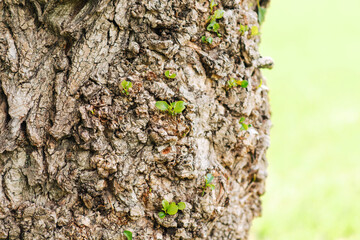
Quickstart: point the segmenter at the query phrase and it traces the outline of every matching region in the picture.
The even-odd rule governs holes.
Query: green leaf
[[[128,81],[124,80],[121,82],[121,84],[124,90],[126,88],[127,82]]]
[[[239,30],[241,33],[241,35],[245,33],[248,29],[248,26],[240,25],[240,29]]]
[[[241,117],[239,121],[239,123],[242,123],[245,119],[245,117]]]
[[[207,29],[208,31],[212,31],[213,30],[213,26],[216,22],[217,21],[212,21],[208,24]]]
[[[209,172],[206,176],[207,183],[210,184],[214,178],[214,176],[210,173]]]
[[[213,26],[213,30],[214,32],[218,32],[218,31],[220,27],[220,25],[219,24],[215,22],[215,24]]]
[[[176,113],[180,113],[185,109],[185,105],[186,105],[184,101],[179,101],[175,102],[174,108],[174,112]]]
[[[202,36],[201,41],[204,43],[207,41],[206,36]]]
[[[121,85],[123,89],[123,93],[126,93],[128,96],[129,92],[128,94],[128,89],[132,87],[132,83],[128,81],[125,80],[121,82]]]
[[[169,202],[167,200],[163,200],[162,203],[163,209],[166,213],[166,211],[169,205]]]
[[[236,80],[233,78],[229,78],[231,79],[227,82],[229,87],[230,88],[238,86],[237,85]]]
[[[220,26],[216,21],[211,21],[207,27],[207,30],[210,31],[217,32],[219,30]]]
[[[266,8],[260,7],[259,5],[258,10],[258,19],[260,26],[264,21],[266,12]]]
[[[251,36],[255,36],[259,34],[259,31],[257,26],[252,26],[251,29]]]
[[[167,215],[163,212],[159,212],[158,214],[161,219],[162,219]]]
[[[170,71],[168,69],[165,73],[165,75],[167,78],[171,78],[172,79],[176,77],[176,74],[174,73],[170,75]]]
[[[168,69],[165,73],[165,76],[169,78],[170,72]]]
[[[126,90],[132,87],[132,83],[128,81],[124,80],[124,82],[123,80],[121,84],[124,90],[125,88]]]
[[[260,6],[259,0],[257,0],[258,12],[258,20],[260,25],[262,24],[265,18],[266,10],[266,9]]]
[[[169,107],[168,103],[164,101],[157,101],[155,105],[158,109],[163,111],[167,111]]]
[[[248,125],[244,123],[242,123],[241,131],[242,130],[248,130]]]
[[[216,19],[221,19],[222,18],[224,14],[224,10],[219,9],[215,11],[213,17]]]
[[[172,202],[169,206],[167,210],[167,213],[170,215],[175,215],[178,211],[178,205],[177,207],[176,203]]]
[[[239,85],[243,88],[246,88],[248,85],[248,81],[244,80],[240,82],[242,83]]]
[[[179,202],[177,205],[179,210],[182,210],[186,208],[186,204],[183,202]]]
[[[124,234],[127,238],[127,240],[132,240],[132,232],[130,231],[125,230],[123,233],[124,233]]]
[[[209,185],[212,190],[215,190],[215,185],[213,184],[211,184]]]
[[[207,40],[207,41],[210,45],[211,43],[212,45],[213,39],[212,37],[208,37]]]

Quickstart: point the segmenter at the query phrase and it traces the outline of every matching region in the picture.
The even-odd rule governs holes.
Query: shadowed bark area
[[[218,20],[220,36],[206,30],[211,12],[208,0],[5,0],[0,3],[0,239],[125,239],[124,230],[131,230],[135,239],[246,239],[253,218],[259,215],[261,210],[259,197],[264,193],[264,181],[266,177],[266,165],[265,152],[269,145],[270,112],[268,102],[266,82],[262,77],[259,68],[272,67],[272,60],[258,53],[259,35],[254,35],[250,27],[259,26],[256,0],[218,0],[215,9],[224,9],[224,16]],[[181,101],[187,102],[185,110],[175,116],[159,111],[155,106],[156,101]],[[159,219],[163,199],[175,202],[186,202],[186,208],[174,215]],[[214,176],[215,190],[202,194],[207,172]],[[248,81],[248,86],[229,88],[227,82],[232,78]],[[128,95],[124,93],[120,83],[125,80],[133,84]],[[238,120],[243,117],[252,127],[243,131]],[[176,78],[167,78],[164,74],[167,69],[176,74]],[[210,44],[201,41],[202,36],[212,37],[214,41]],[[242,34],[239,30],[240,24],[250,28]]]

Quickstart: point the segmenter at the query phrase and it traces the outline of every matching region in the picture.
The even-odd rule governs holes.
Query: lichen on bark
[[[3,0],[0,5],[0,239],[124,239],[123,230],[131,230],[135,239],[246,239],[253,218],[260,215],[261,208],[260,197],[264,192],[264,183],[266,176],[266,163],[265,152],[269,145],[269,129],[271,125],[266,83],[259,69],[273,67],[271,58],[261,56],[258,50],[259,36],[239,32],[240,24],[259,27],[256,0],[218,0],[216,9],[224,9],[224,16],[219,20],[221,37],[205,30],[211,13],[208,0],[63,0]],[[181,101],[187,102],[186,110],[174,117],[155,108],[156,101]],[[172,216],[168,215],[162,219],[158,216],[163,198],[172,202],[186,202],[186,209]],[[208,191],[202,196],[206,173],[214,174],[215,191]],[[231,77],[249,82],[247,88],[239,87],[228,89],[227,82]],[[121,83],[125,80],[133,83],[128,95],[122,92]],[[253,126],[247,131],[242,130],[239,120],[242,116]],[[200,41],[204,35],[213,37],[214,42],[209,45]],[[177,74],[174,79],[163,76],[167,69]],[[259,1],[265,7],[268,1]]]

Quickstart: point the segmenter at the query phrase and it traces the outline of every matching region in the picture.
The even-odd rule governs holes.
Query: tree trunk
[[[266,176],[265,152],[269,144],[270,115],[266,87],[258,68],[272,67],[272,59],[261,57],[258,51],[259,37],[252,26],[259,26],[256,0],[219,0],[213,10],[224,9],[224,16],[216,20],[220,24],[219,35],[207,30],[211,13],[208,0],[2,0],[0,4],[0,134],[0,239],[125,239],[124,230],[132,231],[135,239],[246,239],[252,219],[260,214],[261,207],[259,198],[264,192],[264,180]],[[174,115],[159,110],[155,105],[156,101],[183,101],[187,104],[185,110]],[[159,216],[164,198],[170,202],[185,202],[186,208],[173,215]],[[214,177],[215,189],[205,188],[205,177],[210,172]],[[231,77],[248,82],[248,86],[227,86]],[[133,84],[127,94],[120,84],[125,80]],[[202,36],[214,38],[212,43],[202,42]],[[239,118],[246,118],[243,122],[253,126],[245,130]],[[164,75],[166,70],[176,74],[175,79]],[[250,28],[240,33],[240,24]],[[267,5],[267,1],[260,1],[261,6]]]

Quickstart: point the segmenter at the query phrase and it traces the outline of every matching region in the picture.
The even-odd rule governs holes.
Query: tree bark
[[[246,239],[253,218],[259,215],[261,210],[260,196],[264,193],[266,166],[265,152],[269,145],[270,114],[266,86],[259,69],[272,66],[272,59],[259,56],[258,47],[260,37],[251,31],[239,32],[240,25],[259,26],[256,0],[218,0],[215,9],[224,9],[224,16],[219,20],[221,38],[216,33],[205,31],[211,14],[208,0],[2,0],[0,6],[0,239],[125,239],[124,230],[132,231],[135,239]],[[174,116],[156,109],[155,102],[160,101],[183,101],[187,103],[185,111]],[[163,199],[175,202],[186,202],[186,208],[174,215],[159,218]],[[204,178],[209,172],[214,176],[215,190],[206,189],[203,197]],[[231,77],[249,82],[247,88],[226,86]],[[133,83],[128,95],[122,91],[121,83],[125,80]],[[245,123],[253,125],[247,130],[241,130],[240,117],[245,117]],[[208,44],[201,41],[201,36],[212,37],[214,43]],[[175,79],[163,76],[166,69],[176,74]],[[268,1],[260,1],[264,8]]]

